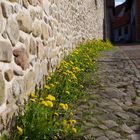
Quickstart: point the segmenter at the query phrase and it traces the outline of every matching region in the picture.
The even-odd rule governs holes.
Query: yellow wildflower
[[[73,112],[70,112],[70,115],[73,116],[74,115]]]
[[[63,120],[63,125],[66,125],[67,124],[67,120]]]
[[[31,93],[27,95],[33,98],[37,98],[37,94],[36,96],[35,93]]]
[[[51,77],[48,77],[48,80],[51,80]]]
[[[51,87],[54,87],[54,84],[50,84]]]
[[[50,88],[50,86],[46,85],[44,87],[49,90]]]
[[[43,101],[40,103],[48,107],[53,107],[53,105],[52,101]]]
[[[55,82],[56,85],[60,84],[58,83],[60,82]]]
[[[69,82],[72,82],[71,79],[68,79]]]
[[[72,128],[72,132],[75,133],[77,133],[77,129],[76,128]]]
[[[75,74],[70,75],[73,77],[71,78],[77,80],[77,76],[76,78]]]
[[[79,67],[74,67],[73,70],[74,72],[78,72],[81,71]]]
[[[23,129],[21,127],[17,126],[18,134],[21,135],[23,134]]]
[[[69,67],[66,65],[64,65],[64,68],[67,69]]]
[[[37,98],[37,94],[36,96],[34,93],[31,93],[31,97],[33,98]]]
[[[49,94],[46,98],[47,99],[51,101],[55,101],[57,99],[55,97]]]
[[[66,129],[70,127],[70,124],[66,121],[68,120],[63,120],[63,125],[65,129]]]
[[[76,122],[76,120],[70,120],[70,124],[75,124]]]
[[[48,103],[47,105],[46,101],[43,101],[40,103],[48,107]]]
[[[56,112],[55,111],[54,115],[58,116],[60,115]]]
[[[74,64],[70,59],[70,64],[74,65],[72,64]]]
[[[65,91],[65,93],[69,95],[71,93],[69,91]]]
[[[40,102],[41,101],[45,100],[43,98],[39,98]]]
[[[68,108],[68,104],[65,104],[65,109],[67,112]]]
[[[66,76],[68,74],[65,72],[62,73]]]
[[[36,102],[36,100],[34,99],[29,99],[33,102]]]
[[[84,86],[82,85],[79,86],[82,88],[84,88]]]
[[[61,103],[59,104],[61,108],[63,108],[66,112],[68,109],[68,105],[63,103]]]
[[[51,101],[46,101],[46,103],[47,103],[49,107],[53,107],[53,102]]]

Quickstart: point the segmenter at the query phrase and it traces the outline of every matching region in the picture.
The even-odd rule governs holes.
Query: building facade
[[[114,14],[115,10],[114,12],[115,4],[115,0],[105,0],[105,7],[104,5],[105,9],[105,38],[111,40],[113,40],[112,36],[113,34],[112,30],[113,32],[112,27],[112,20],[114,16]]]
[[[113,30],[114,42],[129,42],[140,41],[140,1],[138,0],[126,0],[124,3],[116,7],[115,8],[115,15],[112,21]]]

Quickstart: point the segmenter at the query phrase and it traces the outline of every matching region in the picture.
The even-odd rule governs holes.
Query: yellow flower
[[[50,86],[46,85],[44,87],[49,90],[50,88]]]
[[[67,112],[68,108],[68,104],[65,104],[65,109]]]
[[[18,134],[21,135],[23,134],[23,129],[21,127],[17,126]]]
[[[68,74],[65,72],[62,73],[66,76]]]
[[[53,102],[51,101],[46,101],[46,103],[47,103],[49,107],[53,107]]]
[[[74,115],[73,112],[70,112],[70,115],[73,116]]]
[[[54,115],[58,116],[60,115],[56,112],[55,111]]]
[[[56,85],[60,84],[58,83],[60,82],[55,82]]]
[[[45,100],[43,98],[39,98],[40,102],[41,101]]]
[[[48,77],[48,80],[51,80],[51,77]]]
[[[47,99],[51,101],[55,101],[57,99],[55,97],[49,94],[46,98]]]
[[[65,93],[69,95],[71,93],[69,91],[65,91]]]
[[[43,101],[40,103],[48,107],[48,103],[47,105],[46,101]]]
[[[59,104],[61,108],[63,108],[66,112],[68,109],[68,105],[63,103],[61,103]]]
[[[77,76],[76,78],[75,74],[70,75],[73,77],[71,78],[77,80]]]
[[[71,79],[68,79],[69,82],[72,82]]]
[[[34,99],[29,99],[33,102],[36,102],[36,100]]]
[[[30,93],[29,96],[33,98],[37,98],[37,94],[36,96],[35,93]]]
[[[82,88],[84,88],[84,86],[82,85],[79,86]]]
[[[72,128],[72,132],[75,133],[77,133],[77,129],[76,128]]]
[[[73,70],[74,72],[78,72],[81,71],[79,67],[74,67]]]
[[[53,105],[52,101],[43,101],[40,103],[48,107],[53,107]]]
[[[70,124],[66,121],[68,120],[63,120],[63,125],[65,129],[66,129],[70,127]]]
[[[70,64],[74,65],[72,64],[74,64],[70,59]]]
[[[51,87],[54,87],[54,84],[50,84]]]
[[[70,124],[75,124],[76,122],[76,120],[70,120]]]

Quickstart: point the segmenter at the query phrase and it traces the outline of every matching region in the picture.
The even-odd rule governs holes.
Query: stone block
[[[2,9],[0,5],[0,33],[2,33],[4,31],[5,27],[5,21],[2,13]]]
[[[38,2],[38,0],[29,0],[27,1],[31,4],[29,5],[37,6]]]
[[[56,43],[57,46],[59,46],[63,44],[64,43],[64,39],[63,35],[59,33],[57,36]]]
[[[24,77],[25,89],[26,93],[31,92],[35,87],[35,83],[36,85],[35,80],[35,72],[32,70],[30,70]]]
[[[42,31],[42,38],[46,40],[48,40],[49,36],[49,25],[44,22],[43,21],[41,25]]]
[[[24,75],[23,71],[15,69],[13,70],[15,71],[13,71],[16,76],[23,76]]]
[[[35,81],[37,84],[40,83],[43,77],[42,69],[40,63],[36,63],[35,66]]]
[[[5,2],[1,2],[2,12],[4,17],[7,18],[13,13],[13,8],[11,4]]]
[[[31,33],[32,29],[32,20],[29,14],[26,13],[22,11],[20,11],[17,16],[16,18],[18,22],[20,30],[21,30],[27,33]]]
[[[43,7],[43,0],[38,0],[39,4],[39,6]]]
[[[0,43],[0,62],[10,63],[12,59],[12,47],[10,43],[6,41],[1,40]]]
[[[28,4],[28,0],[23,0],[23,6],[26,8],[28,8],[29,2]]]
[[[11,18],[10,17],[7,21],[7,25],[6,28],[8,36],[12,44],[12,45],[16,45],[17,41],[18,43],[19,37],[19,27],[17,21]]]
[[[37,55],[37,46],[36,42],[32,36],[30,39],[30,41],[29,50],[30,54],[38,56]]]
[[[44,59],[45,55],[45,50],[42,42],[40,41],[42,40],[37,40],[37,57],[42,60]]]
[[[13,75],[13,70],[10,69],[4,72],[5,79],[8,81],[11,81],[13,79],[14,73]]]
[[[48,75],[47,62],[45,59],[43,62],[42,60],[41,66],[43,75]]]
[[[43,3],[43,9],[46,14],[46,15],[50,15],[49,11],[50,3],[48,0],[44,0]]]
[[[5,83],[2,73],[0,73],[0,106],[2,104],[5,96]]]
[[[21,66],[22,69],[25,70],[29,68],[29,57],[27,52],[24,47],[20,47],[18,48],[13,50],[13,53],[15,57],[15,61],[17,65]]]
[[[34,21],[36,17],[36,13],[35,9],[31,8],[30,11],[30,15],[33,21]]]
[[[32,32],[33,36],[38,37],[36,36],[40,36],[42,32],[41,25],[40,21],[39,20],[35,20],[33,24],[33,27]]]
[[[17,101],[18,100],[20,95],[24,93],[25,89],[25,84],[23,79],[16,79],[18,80],[14,80],[12,83],[12,94],[15,98],[16,96]]]

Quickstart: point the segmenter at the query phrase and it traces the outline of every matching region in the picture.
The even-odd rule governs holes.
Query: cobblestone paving
[[[116,48],[116,49],[110,52],[105,52],[102,57],[99,61],[99,67],[97,75],[99,81],[97,86],[90,84],[87,90],[89,97],[86,102],[81,102],[78,109],[77,117],[82,123],[82,133],[83,139],[88,140],[140,140],[140,127],[139,129],[140,121],[140,74],[130,59],[120,49]],[[91,73],[91,80],[96,78]]]

